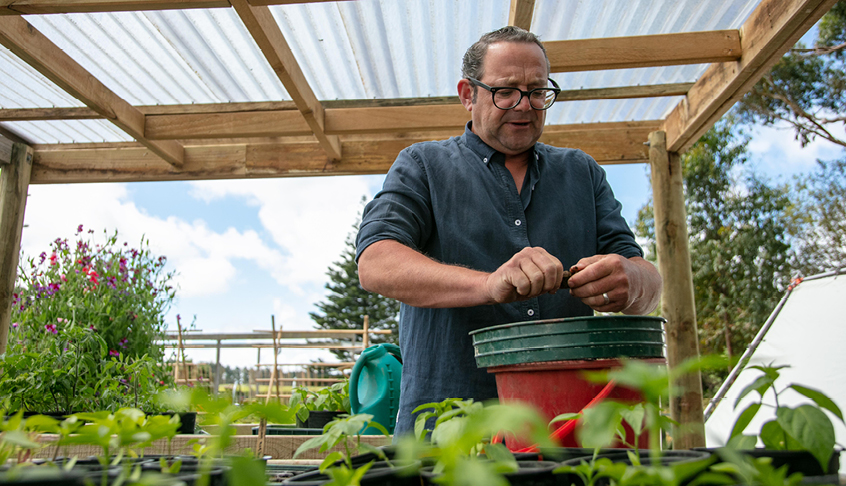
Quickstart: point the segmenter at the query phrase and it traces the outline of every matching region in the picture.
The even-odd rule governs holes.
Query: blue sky
[[[118,230],[121,238],[133,245],[146,235],[155,254],[167,256],[170,268],[178,273],[179,295],[166,319],[174,329],[178,313],[186,323],[196,318],[196,327],[207,332],[242,332],[270,328],[272,314],[284,330],[312,329],[309,314],[324,297],[327,267],[338,259],[361,207],[362,195],[370,199],[379,190],[384,176],[338,176],[328,177],[224,181],[50,185],[30,186],[22,245],[25,255],[36,255],[48,248],[49,242],[58,237],[72,238],[79,223],[97,232]],[[789,130],[762,129],[754,133],[750,148],[753,165],[761,172],[779,180],[812,169],[817,158],[832,159],[842,155],[839,147],[820,141],[802,149]],[[634,222],[638,209],[648,201],[651,190],[645,165],[604,166],[627,221]],[[222,362],[235,367],[256,364],[256,351],[234,349],[222,351]],[[327,352],[297,350],[286,353],[281,362],[302,362],[321,357],[333,360]],[[214,351],[189,351],[189,356],[199,361],[214,361]],[[271,362],[270,353],[263,353],[263,362]]]

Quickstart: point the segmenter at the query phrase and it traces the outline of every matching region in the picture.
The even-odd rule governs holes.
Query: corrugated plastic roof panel
[[[316,96],[322,100],[373,99],[455,96],[463,53],[479,36],[508,23],[509,0],[359,0],[276,6],[270,8]],[[275,101],[291,99],[233,9],[208,9],[26,16],[27,20],[115,93],[133,105]],[[545,41],[729,29],[738,28],[760,0],[536,0],[532,30]],[[82,105],[0,46],[0,108],[74,107]],[[556,124],[665,118],[679,97],[586,101],[559,103],[548,113],[547,123]],[[556,74],[552,76],[563,89],[627,86],[696,81],[707,66],[692,65]],[[125,141],[130,137],[109,123],[98,119],[46,122],[6,122],[2,125],[34,143]]]

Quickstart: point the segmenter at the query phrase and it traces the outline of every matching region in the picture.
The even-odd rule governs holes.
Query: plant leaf
[[[751,435],[741,435],[732,436],[726,445],[726,447],[737,450],[747,450],[754,449],[757,444],[757,436]]]
[[[821,391],[795,384],[791,384],[790,387],[815,402],[818,406],[827,410],[839,418],[844,423],[844,418],[840,409],[830,398]]]
[[[767,389],[773,386],[774,380],[770,376],[765,374],[765,375],[759,377],[753,382],[745,387],[740,393],[734,404],[734,408],[736,408],[744,397],[753,391],[757,391],[762,398]]]
[[[624,420],[633,430],[635,438],[638,438],[641,434],[643,430],[645,411],[644,405],[639,403],[633,406],[619,409],[619,412]]]
[[[758,412],[761,406],[761,403],[753,403],[746,408],[738,417],[731,431],[730,438],[740,435],[745,429]]]
[[[827,416],[819,409],[811,405],[802,405],[794,409],[783,407],[777,408],[777,421],[792,438],[805,450],[809,451],[820,463],[823,470],[827,470],[828,462],[832,454],[836,439],[833,426]]]

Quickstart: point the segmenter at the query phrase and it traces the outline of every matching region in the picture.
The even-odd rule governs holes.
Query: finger
[[[596,256],[590,258],[591,262],[583,266],[584,261],[589,259],[583,259],[577,264],[578,272],[571,277],[568,283],[571,289],[586,286],[592,283],[596,283],[609,276],[613,273],[613,266],[606,256]],[[597,295],[614,285],[610,285],[601,291],[599,287],[591,286],[585,289],[588,293],[583,292],[581,296]]]
[[[537,267],[541,273],[541,286],[537,293],[553,293],[560,288],[560,284],[563,278],[564,271],[562,262],[542,248],[535,248],[536,252],[532,253],[532,261]]]
[[[532,259],[521,261],[520,268],[528,283],[528,292],[520,295],[528,295],[535,296],[540,294],[544,287],[544,274],[541,268],[540,269]]]

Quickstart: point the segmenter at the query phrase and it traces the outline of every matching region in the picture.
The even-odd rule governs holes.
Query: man
[[[535,35],[513,26],[484,35],[465,55],[457,93],[472,119],[462,136],[443,141],[418,143],[402,151],[386,177],[382,191],[366,206],[357,240],[357,257],[361,287],[401,301],[400,343],[404,364],[396,435],[413,431],[412,410],[421,404],[440,401],[448,397],[486,399],[497,397],[494,376],[476,368],[470,330],[511,322],[590,315],[595,311],[644,314],[656,309],[662,280],[652,264],[644,260],[599,165],[582,151],[557,148],[538,143],[544,127],[545,111],[555,100],[558,86],[549,87],[549,63],[542,45]],[[560,292],[565,267],[576,272]]]

